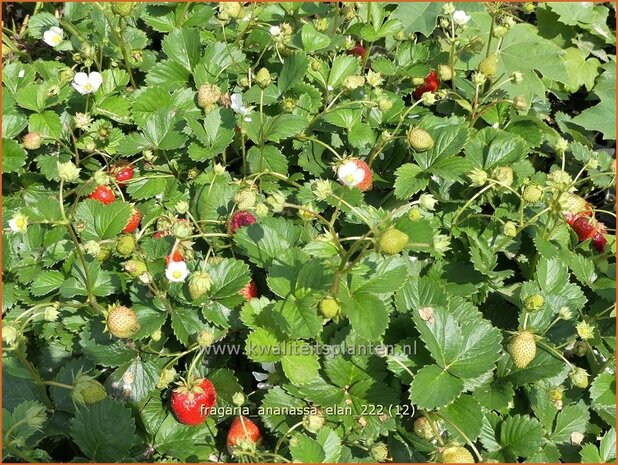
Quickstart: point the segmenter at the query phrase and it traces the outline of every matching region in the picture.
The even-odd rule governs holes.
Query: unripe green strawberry
[[[23,138],[22,143],[24,148],[28,150],[35,150],[41,147],[43,141],[43,137],[40,133],[32,131],[26,134]]]
[[[434,142],[431,136],[428,132],[423,129],[419,128],[410,128],[407,133],[407,140],[409,144],[415,151],[419,152],[423,152],[429,150],[434,147]]]
[[[198,344],[203,347],[208,347],[212,345],[215,340],[215,336],[213,332],[207,329],[202,331],[198,334],[197,340]]]
[[[532,313],[537,312],[542,309],[544,303],[544,299],[542,295],[538,294],[533,295],[529,296],[524,300],[524,306],[525,310]]]
[[[134,252],[136,245],[136,238],[132,235],[124,235],[119,237],[116,243],[116,250],[118,254],[125,257],[130,255]]]
[[[489,78],[493,77],[497,71],[497,59],[495,55],[490,55],[481,61],[478,67],[478,71],[484,75]]]
[[[144,262],[139,260],[132,259],[127,261],[124,265],[124,269],[131,277],[136,278],[147,272],[147,267]]]
[[[450,81],[453,77],[453,72],[450,66],[443,64],[442,64],[438,66],[438,76],[440,81]]]
[[[133,336],[139,331],[140,327],[139,321],[135,312],[130,308],[123,306],[117,306],[110,309],[107,316],[107,330],[114,336],[123,339],[131,338]]]
[[[492,172],[492,177],[501,184],[506,187],[510,187],[513,182],[513,171],[511,167],[505,166],[498,167]]]
[[[370,450],[370,455],[371,453],[372,458],[378,462],[384,462],[387,460],[389,453],[388,448],[386,444],[382,442],[378,442],[373,444]]]
[[[323,316],[327,318],[333,318],[339,314],[340,306],[338,302],[332,297],[324,297],[319,304],[319,308]]]
[[[522,331],[512,338],[508,347],[508,351],[511,356],[516,367],[521,369],[526,367],[534,358],[536,354],[536,343],[534,335],[527,331]]]
[[[466,448],[459,446],[452,446],[444,449],[442,453],[442,463],[475,463],[474,459],[470,452]]]
[[[394,228],[391,228],[384,232],[380,239],[378,246],[378,250],[382,253],[389,255],[397,254],[401,252],[407,244],[409,239],[408,235]]]
[[[424,439],[428,440],[432,440],[434,437],[434,432],[428,420],[424,417],[420,417],[415,420],[413,427],[415,434]]]
[[[569,377],[573,386],[584,389],[588,386],[588,373],[583,369],[578,367],[569,373]]]
[[[86,375],[81,374],[76,377],[74,388],[71,393],[71,396],[74,402],[84,405],[89,405],[101,401],[107,397],[107,393],[105,388],[101,383]]]
[[[512,102],[513,108],[519,111],[524,111],[528,109],[528,103],[527,99],[523,96],[516,96],[513,100]]]
[[[122,17],[126,17],[130,15],[137,2],[113,2],[111,6],[113,13],[118,16]]]
[[[197,271],[192,273],[188,283],[189,292],[191,296],[194,300],[199,298],[205,294],[211,288],[212,282],[211,276],[205,271]]]
[[[252,208],[256,205],[257,197],[256,192],[252,189],[244,189],[237,192],[234,196],[234,201],[237,203],[239,210],[247,210]]]
[[[100,262],[104,262],[108,260],[111,256],[111,251],[109,247],[105,246],[101,246],[99,252],[96,256],[97,260]]]
[[[542,187],[536,184],[528,184],[524,187],[523,194],[523,199],[528,203],[532,204],[537,203],[542,199],[543,195],[543,191]]]
[[[303,422],[303,427],[308,431],[315,434],[322,429],[325,424],[326,420],[324,414],[319,411],[318,413],[305,415]]]
[[[515,237],[517,234],[517,227],[514,222],[508,221],[503,225],[503,234],[507,237]]]

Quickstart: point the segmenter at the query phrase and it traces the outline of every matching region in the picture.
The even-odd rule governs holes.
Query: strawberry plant
[[[3,8],[3,121],[2,452],[5,462],[52,462],[606,462],[615,461],[615,9],[611,3],[104,3],[4,3]]]

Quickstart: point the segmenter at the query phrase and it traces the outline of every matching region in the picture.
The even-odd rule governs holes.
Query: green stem
[[[300,421],[288,429],[281,437],[276,444],[275,448],[274,449],[274,454],[277,454],[281,446],[287,435],[288,435],[292,432],[299,427],[303,425],[303,421]]]

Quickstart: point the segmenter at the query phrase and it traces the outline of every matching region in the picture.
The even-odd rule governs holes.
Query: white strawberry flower
[[[95,71],[94,71],[89,74],[82,72],[75,74],[74,79],[72,85],[81,95],[93,93],[97,91],[101,85],[103,81],[102,75]]]
[[[242,94],[235,93],[230,96],[231,102],[230,108],[235,112],[243,116],[246,122],[251,122],[251,118],[248,116],[250,113],[250,109],[244,105]]]
[[[262,363],[261,366],[265,372],[259,372],[253,371],[252,374],[254,378],[258,381],[257,389],[267,389],[271,387],[275,384],[276,376],[271,376],[276,373],[276,368],[275,363]]]
[[[172,282],[184,282],[187,277],[190,273],[186,264],[184,261],[180,261],[176,262],[171,260],[166,269],[165,274],[168,280]]]
[[[337,171],[337,175],[339,180],[344,184],[350,187],[355,187],[363,181],[365,177],[365,171],[358,167],[356,163],[352,161],[348,161],[340,166]]]
[[[461,10],[456,10],[453,14],[453,20],[457,25],[462,26],[468,23],[471,18],[470,16],[465,13],[465,11]]]
[[[279,26],[273,25],[274,26],[270,26],[269,31],[270,35],[273,36],[279,36],[281,33],[281,29]]]
[[[8,221],[11,231],[15,232],[22,233],[26,232],[28,224],[28,219],[26,216],[19,212]]]
[[[64,37],[64,31],[60,27],[54,26],[48,30],[44,32],[43,37],[43,41],[48,45],[52,47],[56,47],[58,45],[63,41]]]

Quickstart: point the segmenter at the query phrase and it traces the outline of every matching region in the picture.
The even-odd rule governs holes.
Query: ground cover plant
[[[6,462],[260,462],[610,462],[615,460],[615,57],[614,4],[593,3],[90,3],[3,3],[2,136],[2,316],[2,456]]]

